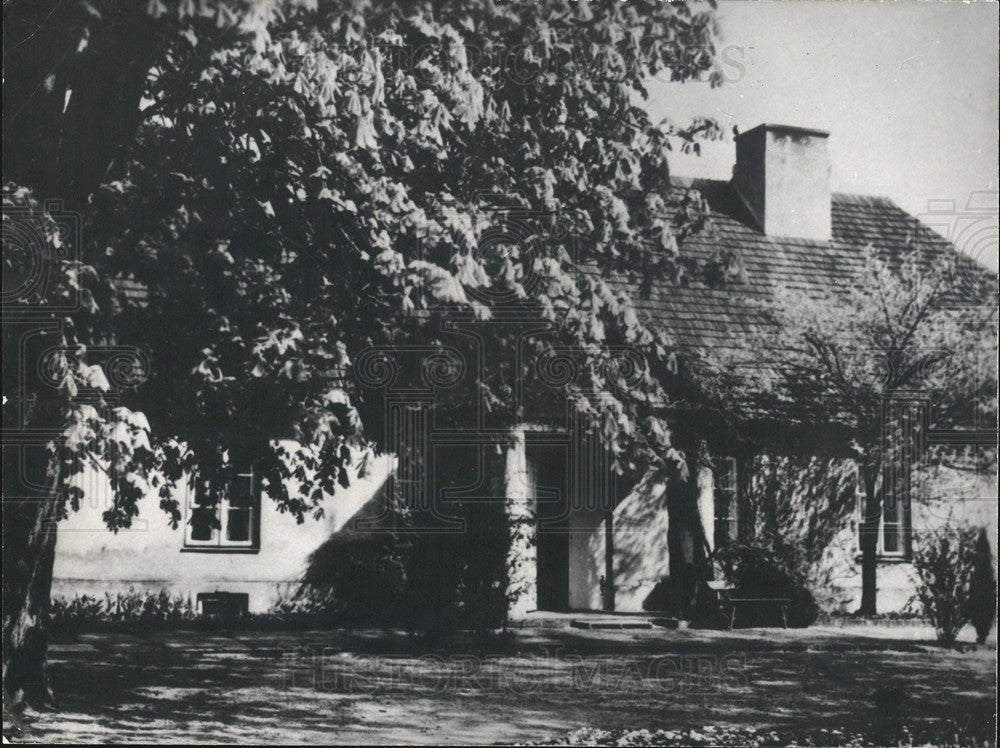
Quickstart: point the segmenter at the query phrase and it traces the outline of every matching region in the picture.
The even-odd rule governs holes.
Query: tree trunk
[[[706,521],[702,511],[703,491],[709,488],[711,480],[707,449],[703,446],[685,452],[688,469],[687,480],[682,480],[676,475],[670,485],[668,545],[670,564],[670,595],[679,617],[689,618],[696,613],[696,604],[700,589],[712,578],[711,545],[706,533]]]
[[[862,594],[861,603],[858,613],[864,615],[877,615],[877,556],[878,536],[882,511],[882,499],[877,480],[879,468],[868,465],[862,468],[865,497],[864,515],[861,524],[860,542],[862,554]]]
[[[39,709],[54,704],[46,673],[47,636],[46,627],[52,582],[59,508],[54,489],[49,496],[17,501],[5,501],[3,517],[3,684],[5,717],[16,718],[25,703]],[[58,475],[50,469],[51,486],[57,485]]]
[[[605,562],[604,585],[602,591],[602,609],[608,612],[615,612],[615,580],[614,557],[614,509],[609,509],[606,514],[604,522],[604,537],[605,543],[604,558]]]
[[[748,456],[739,458],[737,465],[737,537],[739,543],[746,543],[751,541],[756,537],[757,523],[757,508],[751,496],[752,486],[752,472],[756,466],[755,457]]]
[[[53,703],[45,672],[46,644],[46,620],[48,613],[56,543],[56,525],[63,511],[60,465],[57,453],[51,447],[66,426],[66,411],[63,394],[42,379],[38,353],[65,344],[62,334],[55,329],[24,336],[22,325],[4,324],[4,409],[2,553],[3,650],[2,681],[5,719],[16,725],[23,703],[39,708]],[[23,342],[30,338],[34,343],[30,347]],[[21,355],[6,355],[9,350]]]
[[[120,146],[136,126],[140,116],[139,103],[152,56],[161,45],[145,3],[128,0],[16,0],[4,3],[3,158],[5,179],[32,188],[37,194],[62,200],[67,210],[87,210],[87,196],[97,187]]]

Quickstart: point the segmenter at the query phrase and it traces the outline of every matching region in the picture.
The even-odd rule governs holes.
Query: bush
[[[407,552],[406,544],[399,542],[397,536],[388,532],[361,533],[346,531],[334,535],[312,554],[300,588],[281,602],[279,613],[301,613],[319,617],[328,616],[350,626],[391,626],[400,624],[405,573],[403,562]]]
[[[940,529],[921,534],[916,540],[913,556],[913,566],[917,576],[916,595],[924,614],[935,627],[939,643],[950,644],[954,642],[959,631],[969,621],[969,590],[975,562],[976,529],[966,526],[956,526],[950,524]]]
[[[970,621],[976,629],[978,643],[983,645],[996,617],[997,587],[993,566],[991,549],[985,528],[980,531],[976,544],[974,568],[969,591],[968,609]]]
[[[333,535],[311,555],[303,583],[329,590],[328,606],[345,625],[399,626],[424,637],[431,644],[445,643],[456,631],[468,630],[484,636],[505,625],[508,600],[508,552],[511,532],[503,501],[489,494],[489,485],[481,489],[487,494],[448,502],[448,514],[464,523],[464,528],[451,527],[444,531],[439,511],[409,507],[397,484],[388,485],[380,502],[371,502],[350,525]],[[465,447],[448,452],[435,463],[436,492],[443,497],[445,490],[465,490],[470,475],[481,474],[480,452]]]
[[[784,546],[780,541],[766,536],[758,540],[728,545],[716,550],[716,560],[720,565],[728,582],[734,586],[734,597],[783,597],[789,599],[787,610],[787,622],[790,627],[806,627],[815,622],[819,615],[819,607],[813,595],[807,586],[805,572],[794,549]],[[747,610],[747,616],[757,615],[757,619],[743,618],[744,622],[760,625],[774,625],[772,620],[763,620],[763,611]]]
[[[276,620],[295,623],[310,622],[335,621],[343,611],[332,588],[305,584],[298,586],[292,593],[282,592],[268,610],[266,615]]]
[[[407,533],[389,531],[361,532],[346,529],[332,536],[312,555],[301,587],[272,610],[277,616],[307,613],[319,619],[325,617],[347,626],[403,627],[435,644],[443,643],[458,630],[467,629],[483,635],[504,625],[507,603],[505,526],[502,506],[470,504],[461,507],[467,522],[466,532],[441,532],[432,526],[425,531],[422,523],[436,521],[419,515],[407,519]]]

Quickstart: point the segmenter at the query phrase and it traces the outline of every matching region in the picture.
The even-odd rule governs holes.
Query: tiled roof
[[[645,294],[635,290],[630,294],[641,313],[667,332],[679,348],[722,346],[734,335],[745,334],[764,322],[755,307],[767,302],[776,286],[782,285],[820,294],[851,285],[864,262],[864,250],[868,245],[890,256],[902,256],[918,247],[927,259],[943,253],[956,253],[954,246],[887,198],[833,193],[832,199],[832,241],[769,237],[762,232],[728,181],[674,178],[674,190],[698,189],[710,208],[711,228],[684,240],[679,252],[686,261],[709,262],[720,253],[730,253],[738,258],[734,272],[727,273],[724,286],[710,286],[700,281],[683,284],[660,282]],[[959,261],[972,278],[988,271],[961,254]]]
[[[783,285],[822,293],[849,285],[863,264],[863,250],[869,245],[888,253],[901,255],[918,247],[929,257],[941,252],[955,253],[954,246],[887,198],[834,193],[832,197],[832,241],[827,242],[765,236],[729,183],[717,180],[673,178],[675,191],[696,189],[710,205],[711,229],[685,239],[680,249],[685,262],[708,263],[720,253],[730,253],[738,258],[738,272],[727,275],[725,285],[712,287],[696,280],[688,284],[660,283],[645,293],[623,276],[607,279],[611,284],[627,290],[639,313],[666,331],[679,349],[723,346],[736,335],[746,334],[765,322],[755,307],[767,301],[776,285]],[[127,278],[118,278],[115,282],[122,294],[134,303],[145,304],[147,291],[143,283]],[[970,277],[989,273],[964,255],[958,255]]]

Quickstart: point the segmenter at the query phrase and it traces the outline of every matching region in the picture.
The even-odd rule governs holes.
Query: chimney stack
[[[828,132],[782,125],[762,124],[736,137],[736,164],[733,171],[732,184],[764,233],[769,236],[828,241],[831,237],[831,205],[830,164],[827,149]]]

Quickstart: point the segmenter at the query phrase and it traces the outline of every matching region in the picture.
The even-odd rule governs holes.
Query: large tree
[[[352,454],[392,447],[351,372],[352,358],[375,347],[401,350],[413,343],[446,353],[442,321],[459,314],[471,319],[482,364],[449,397],[485,408],[497,424],[513,426],[534,403],[509,397],[514,381],[529,393],[538,368],[519,364],[518,349],[539,358],[570,350],[581,375],[558,383],[574,416],[598,434],[621,470],[683,465],[657,409],[664,399],[658,376],[668,364],[669,340],[645,326],[600,273],[629,272],[646,280],[672,278],[679,239],[702,219],[695,199],[673,212],[665,200],[670,150],[719,133],[713,122],[652,123],[642,105],[649,75],[719,80],[713,69],[716,30],[711,12],[681,3],[387,3],[366,9],[351,3],[152,3],[138,13],[132,3],[65,3],[32,11],[19,2],[5,5],[5,179],[5,230],[28,211],[45,241],[4,246],[4,263],[28,278],[39,255],[52,279],[41,294],[12,296],[17,314],[52,327],[54,361],[44,382],[5,357],[5,413],[50,436],[38,459],[37,496],[4,504],[4,704],[46,699],[44,628],[57,521],[80,497],[67,478],[95,461],[112,473],[118,491],[104,518],[111,529],[129,526],[144,496],[154,494],[175,525],[181,520],[174,488],[185,475],[201,475],[211,503],[237,463],[253,459],[279,509],[304,518],[348,480]],[[96,367],[97,350],[135,345],[144,370],[113,392]],[[83,229],[67,258],[42,199],[56,196],[78,213]],[[562,411],[539,396],[534,418]],[[639,354],[628,367],[612,362],[623,347]],[[5,349],[21,335],[5,326]]]
[[[923,248],[918,242],[902,253],[867,248],[852,282],[823,293],[779,286],[768,300],[753,306],[760,324],[755,333],[734,340],[730,349],[702,352],[697,369],[704,375],[701,384],[721,408],[751,418],[774,419],[802,432],[824,433],[808,443],[824,445],[828,456],[853,458],[865,497],[860,536],[862,556],[862,595],[859,613],[872,615],[877,612],[878,539],[888,487],[893,486],[891,501],[912,501],[909,471],[943,464],[977,470],[977,461],[995,459],[995,450],[985,455],[959,433],[952,433],[953,446],[928,444],[929,432],[981,432],[995,427],[997,410],[996,389],[997,320],[994,284],[986,270],[937,242]],[[849,507],[833,505],[828,513],[832,521],[842,516]]]

